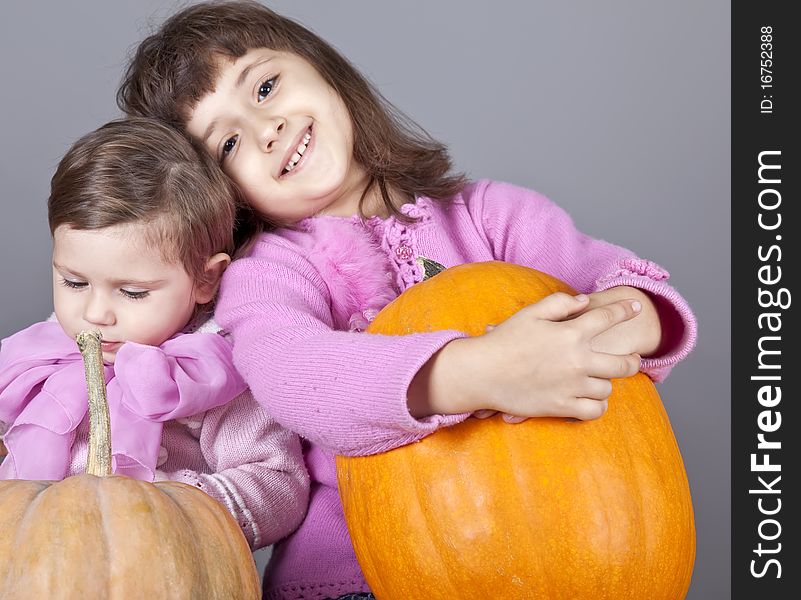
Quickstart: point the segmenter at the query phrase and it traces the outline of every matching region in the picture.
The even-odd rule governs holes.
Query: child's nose
[[[111,303],[103,294],[94,292],[89,297],[84,309],[84,319],[89,323],[95,325],[109,325],[114,324],[115,320],[114,312]]]
[[[275,144],[280,138],[286,126],[286,120],[282,117],[271,117],[266,119],[261,128],[260,137],[260,147],[266,151],[270,151],[274,148]]]

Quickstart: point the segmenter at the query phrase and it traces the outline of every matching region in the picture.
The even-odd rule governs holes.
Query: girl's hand
[[[625,286],[619,286],[600,292],[589,294],[589,303],[585,310],[578,314],[622,300],[629,299],[639,302],[642,308],[639,315],[635,318],[624,321],[596,336],[592,341],[592,349],[598,352],[617,354],[624,354],[635,353],[645,357],[652,356],[657,350],[662,339],[660,319],[655,306],[649,295],[636,288]]]
[[[617,325],[635,317],[641,309],[640,304],[629,299],[620,300],[589,309],[589,297],[582,295],[576,297],[557,292],[523,309],[482,336],[451,341],[426,363],[412,382],[409,392],[409,408],[412,415],[418,417],[434,414],[451,414],[485,409],[503,412],[518,417],[550,416],[571,417],[584,420],[600,417],[606,411],[606,400],[613,390],[610,379],[631,376],[639,370],[640,357],[635,353],[618,355],[596,351],[592,346],[594,339]]]

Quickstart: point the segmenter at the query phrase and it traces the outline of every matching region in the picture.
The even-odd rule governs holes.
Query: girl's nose
[[[266,151],[272,151],[276,143],[280,138],[286,126],[286,120],[282,117],[268,117],[262,125],[261,131],[259,135],[260,139],[260,147]]]
[[[92,293],[89,297],[84,309],[84,319],[89,323],[95,325],[112,325],[115,321],[115,316],[110,302],[101,293]]]

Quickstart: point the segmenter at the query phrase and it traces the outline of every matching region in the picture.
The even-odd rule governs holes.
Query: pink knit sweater
[[[265,576],[265,598],[321,599],[368,589],[353,553],[337,492],[333,454],[361,455],[381,452],[419,439],[441,427],[463,421],[468,415],[433,416],[417,420],[408,414],[406,391],[417,370],[444,344],[463,335],[455,330],[405,336],[376,336],[358,332],[369,319],[394,296],[424,278],[418,257],[428,258],[446,266],[499,259],[536,268],[560,278],[584,293],[625,285],[647,290],[655,299],[671,343],[664,355],[643,360],[642,370],[658,381],[693,348],[696,332],[695,318],[683,298],[666,282],[668,273],[650,261],[640,259],[625,249],[582,235],[563,211],[538,193],[508,184],[482,181],[469,185],[447,205],[424,197],[402,207],[402,212],[418,220],[410,225],[397,219],[317,217],[300,222],[293,230],[283,229],[262,235],[247,256],[234,262],[225,273],[215,317],[234,337],[234,361],[258,400],[280,423],[308,440],[305,459],[312,480],[310,504],[306,519],[294,534],[277,544]]]

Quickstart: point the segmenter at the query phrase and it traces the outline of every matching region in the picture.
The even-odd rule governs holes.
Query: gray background
[[[451,148],[456,164],[472,176],[506,180],[541,191],[565,208],[586,233],[626,246],[668,268],[672,282],[698,314],[700,336],[696,351],[659,387],[687,466],[695,506],[698,548],[690,600],[730,598],[730,363],[730,5],[725,0],[642,0],[440,1],[275,1],[272,6],[306,24],[349,56],[393,102]],[[82,0],[78,2],[18,0],[4,2],[0,30],[0,133],[0,175],[3,209],[0,227],[0,338],[47,316],[51,310],[49,237],[45,206],[50,178],[60,157],[77,137],[119,115],[113,98],[126,57],[135,44],[179,4],[168,0]]]

